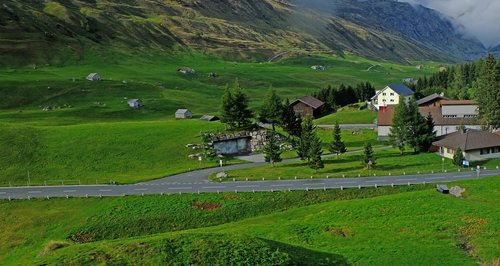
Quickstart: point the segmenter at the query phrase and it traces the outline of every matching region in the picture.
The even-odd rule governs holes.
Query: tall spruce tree
[[[458,166],[462,166],[464,159],[465,159],[462,151],[461,148],[458,148],[455,152],[453,158],[453,164],[454,164]]]
[[[366,142],[368,143],[365,143],[364,147],[363,162],[362,160],[363,165],[367,168],[373,168],[376,164],[373,152],[372,144],[370,142]]]
[[[266,123],[271,123],[273,131],[275,131],[275,124],[277,124],[281,121],[283,110],[283,106],[282,101],[273,88],[270,88],[266,98],[263,105],[260,110],[259,117],[259,121]]]
[[[324,164],[321,157],[322,153],[322,145],[321,141],[317,135],[314,132],[311,136],[310,143],[310,147],[308,153],[309,153],[308,157],[310,158],[308,163],[310,167],[311,168],[317,171],[319,169],[324,168]]]
[[[315,127],[311,118],[307,117],[303,120],[301,134],[298,146],[296,151],[301,160],[305,160],[309,161],[310,159],[310,152],[311,144],[315,135]]]
[[[403,98],[401,98],[400,103],[395,109],[395,113],[393,119],[393,124],[390,130],[389,137],[389,141],[393,147],[397,147],[400,151],[400,154],[403,155],[404,153],[408,132],[407,122],[408,120],[408,109],[406,104]]]
[[[281,156],[282,152],[278,142],[276,138],[277,134],[273,131],[268,134],[266,146],[264,147],[265,161],[272,164],[274,166],[275,163],[283,161],[282,160]]]
[[[226,86],[222,99],[221,121],[221,122],[226,124],[231,128],[235,128],[236,126],[236,121],[234,109],[234,99],[233,95],[232,90],[229,86]]]
[[[428,127],[426,119],[419,114],[418,106],[415,99],[411,98],[409,102],[407,108],[407,119],[406,124],[407,130],[407,135],[406,139],[409,146],[413,148],[414,153],[418,153],[422,151],[423,143],[427,138],[428,131]]]
[[[500,66],[497,62],[492,54],[489,54],[484,63],[479,79],[478,91],[476,94],[477,99],[479,102],[479,110],[481,118],[483,119],[488,129],[496,128],[500,127]]]
[[[301,117],[296,114],[293,108],[290,104],[288,99],[286,99],[284,104],[282,105],[283,111],[282,109],[282,114],[280,122],[280,126],[291,136],[298,137],[300,137],[301,133],[302,121]]]
[[[337,120],[333,132],[333,139],[329,146],[329,148],[330,152],[335,153],[339,158],[339,155],[344,153],[347,151],[344,142],[342,141],[341,134],[341,130]]]
[[[425,119],[425,126],[424,133],[421,137],[421,141],[420,139],[419,144],[420,145],[419,150],[422,152],[427,152],[432,145],[432,144],[436,139],[436,131],[434,131],[434,126],[435,126],[432,115],[429,113]]]

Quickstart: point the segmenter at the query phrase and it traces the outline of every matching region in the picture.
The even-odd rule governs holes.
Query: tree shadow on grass
[[[316,266],[325,265],[349,265],[349,264],[346,258],[340,255],[312,250],[305,248],[271,240],[263,239],[261,237],[261,240],[265,241],[271,248],[283,251],[287,253],[290,257],[291,261],[291,265],[312,265]]]

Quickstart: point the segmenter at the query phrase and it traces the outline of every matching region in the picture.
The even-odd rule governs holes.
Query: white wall
[[[379,139],[387,138],[390,132],[391,126],[379,126],[377,127],[378,135]]]
[[[380,106],[391,105],[399,105],[400,95],[398,94],[393,90],[389,87],[385,87],[378,95],[373,101],[373,106],[375,106],[377,110],[378,110]],[[405,96],[405,101],[408,102],[411,96]]]
[[[466,115],[477,115],[477,111],[478,107],[477,105],[443,105],[442,108],[442,114],[443,116],[452,115],[456,115],[456,117],[463,118],[465,114]]]
[[[472,150],[474,151],[469,151],[465,153],[465,156],[466,160],[471,161],[476,161],[488,159],[500,158],[500,153],[492,153],[480,155],[480,150]]]

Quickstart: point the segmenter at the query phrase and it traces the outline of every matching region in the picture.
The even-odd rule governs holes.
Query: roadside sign
[[[463,160],[463,166],[469,166],[470,165],[468,161],[467,160]]]

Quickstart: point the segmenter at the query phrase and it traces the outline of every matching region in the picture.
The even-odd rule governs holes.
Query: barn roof
[[[439,99],[449,100],[449,98],[448,98],[436,93],[434,93],[415,102],[419,105],[425,104],[434,100]]]
[[[445,105],[478,105],[478,102],[473,100],[446,100],[448,101],[444,101],[440,104]]]
[[[178,109],[176,112],[176,114],[185,114],[189,112],[191,112],[187,109]]]
[[[310,96],[305,96],[299,99],[298,99],[291,103],[291,105],[295,105],[296,103],[301,102],[313,108],[314,109],[316,109],[324,105],[324,102],[314,97]]]

